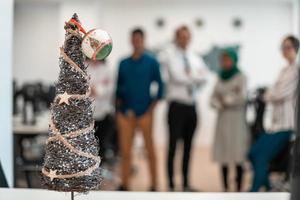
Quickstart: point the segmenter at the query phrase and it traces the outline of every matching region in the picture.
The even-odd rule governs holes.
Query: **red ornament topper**
[[[65,24],[70,23],[74,24],[82,33],[86,34],[86,32],[84,28],[82,27],[80,22],[73,18],[72,18],[67,22],[65,22]]]

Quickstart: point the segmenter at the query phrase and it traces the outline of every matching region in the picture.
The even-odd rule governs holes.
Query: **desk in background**
[[[21,183],[20,185],[18,179],[19,181],[24,174],[27,186],[24,186],[30,188],[32,187],[32,178],[40,178],[36,177],[39,171],[43,161],[43,152],[44,148],[43,146],[47,137],[48,133],[48,113],[44,113],[39,119],[37,125],[23,125],[18,117],[14,118],[13,135],[13,140],[14,154],[13,152],[14,160],[14,165],[13,163],[14,171],[14,187],[24,187]],[[39,144],[31,145],[30,141],[38,140],[39,138]],[[30,149],[31,153],[29,155],[26,150],[26,146]],[[27,141],[27,145],[23,143]]]

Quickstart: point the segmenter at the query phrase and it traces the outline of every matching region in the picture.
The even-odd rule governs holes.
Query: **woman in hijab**
[[[238,61],[238,55],[234,49],[225,49],[221,56],[221,70],[211,98],[211,105],[218,113],[215,137],[213,153],[214,160],[221,164],[221,168],[223,176],[224,191],[228,191],[229,187],[228,180],[228,171],[229,165],[234,164],[236,169],[236,190],[241,192],[243,176],[243,164],[246,159],[248,148],[248,139],[249,137],[245,114],[245,109],[247,92],[246,79],[245,75],[240,71],[237,65]]]

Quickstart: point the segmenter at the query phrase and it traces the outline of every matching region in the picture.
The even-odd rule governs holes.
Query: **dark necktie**
[[[184,53],[183,56],[184,69],[187,76],[189,76],[189,75],[191,72],[191,67],[188,59],[186,53]],[[187,87],[188,95],[191,96],[192,96],[193,92],[193,87],[192,85],[188,85]]]

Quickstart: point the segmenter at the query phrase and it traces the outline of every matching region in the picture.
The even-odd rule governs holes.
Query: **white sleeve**
[[[165,83],[169,82],[170,79],[169,74],[169,66],[168,55],[166,51],[161,51],[163,52],[159,53],[158,58],[160,63],[160,67],[161,75],[162,78]]]
[[[159,58],[161,66],[161,69],[162,77],[165,83],[171,83],[175,85],[184,85],[188,86],[193,84],[193,80],[184,74],[176,70],[176,67],[172,66],[173,62],[170,61],[175,58],[172,57],[175,56],[176,56],[174,52],[171,51],[173,50],[168,50],[161,53],[160,52]]]
[[[206,66],[204,62],[201,57],[196,56],[194,59],[194,62],[192,62],[196,65],[193,67],[193,71],[191,75],[191,79],[195,85],[196,84],[199,87],[203,86],[206,83],[208,74],[209,73]]]
[[[103,66],[101,67],[106,67],[105,72],[103,69],[103,73],[105,73],[105,75],[101,81],[101,82],[96,85],[96,96],[100,98],[110,98],[112,96],[114,89],[114,85],[115,81],[113,79],[114,76],[113,75],[109,67],[110,66]]]

